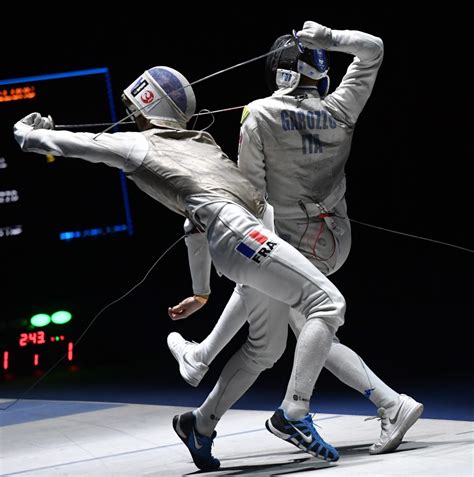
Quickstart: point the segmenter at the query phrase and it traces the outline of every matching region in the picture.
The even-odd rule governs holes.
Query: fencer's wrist
[[[25,122],[19,121],[14,125],[14,135],[15,139],[18,143],[22,149],[24,149],[26,144],[27,136],[33,129],[33,127],[24,123]]]
[[[298,36],[303,45],[310,49],[320,48],[329,49],[332,45],[332,31],[331,29],[320,24],[312,21],[305,22],[302,30],[298,32]]]
[[[209,295],[203,294],[195,294],[194,297],[195,300],[199,302],[199,303],[203,305],[206,304],[209,298]]]

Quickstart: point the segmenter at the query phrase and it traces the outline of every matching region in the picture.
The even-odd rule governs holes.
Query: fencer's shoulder
[[[253,101],[247,105],[247,109],[248,108],[250,112],[258,112],[266,109],[277,101],[275,97],[273,96],[269,96],[267,97],[258,99]]]
[[[266,114],[266,112],[273,107],[275,102],[274,98],[270,96],[270,97],[261,98],[253,101],[246,106],[244,108],[241,119],[241,124],[247,123],[251,123],[253,121],[257,121],[259,117]]]

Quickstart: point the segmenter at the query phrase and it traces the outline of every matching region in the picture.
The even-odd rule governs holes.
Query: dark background
[[[473,248],[471,230],[472,206],[470,126],[466,110],[472,101],[472,86],[466,83],[468,63],[459,48],[463,42],[456,32],[457,20],[444,11],[436,15],[410,11],[406,8],[384,7],[377,10],[362,7],[322,6],[308,10],[295,6],[287,11],[275,6],[257,10],[250,4],[224,4],[211,12],[200,6],[162,9],[159,5],[137,4],[129,11],[101,13],[75,10],[54,12],[65,21],[49,21],[49,12],[32,12],[14,20],[10,36],[2,32],[3,57],[0,66],[0,79],[105,66],[109,67],[120,117],[120,92],[150,66],[167,65],[178,69],[191,81],[266,52],[276,36],[301,28],[304,20],[314,20],[334,29],[357,29],[382,37],[386,54],[375,88],[358,124],[347,169],[349,214],[355,220]],[[399,391],[408,392],[414,386],[435,386],[435,393],[472,383],[471,286],[472,254],[463,251],[353,224],[353,248],[346,265],[332,278],[348,300],[346,323],[339,331],[340,339],[360,353],[373,370]],[[11,275],[8,298],[2,297],[2,303],[54,307],[58,301],[77,310],[74,333],[77,337],[98,310],[134,285],[163,251],[182,234],[180,219],[129,184],[135,236],[109,237],[57,246],[40,243],[25,250],[2,239],[2,254],[17,255],[22,267],[1,271]],[[166,308],[192,293],[183,242],[164,259],[141,287],[102,315],[77,348],[79,371],[73,376],[59,373],[56,382],[81,385],[91,382],[125,387],[148,383],[153,390],[178,381],[176,365],[170,359],[165,336],[174,329],[199,342],[210,331],[231,292],[232,284],[225,278],[214,277],[212,298],[205,308],[187,321],[173,323],[167,316]],[[245,104],[267,94],[262,60],[196,85],[198,108],[217,109]],[[231,158],[236,159],[240,112],[220,113],[210,131]],[[261,377],[259,386],[273,386],[283,393],[290,370],[294,338],[290,338],[287,353],[277,365]],[[330,75],[334,90],[352,57],[333,53]],[[203,383],[211,385],[226,359],[245,336],[244,331],[218,359]],[[24,388],[31,380],[18,377],[1,385],[3,392]],[[326,373],[321,377],[320,388],[348,392]],[[59,122],[78,122],[66,103]],[[55,271],[43,276],[43,281],[31,280],[31,274],[37,269]],[[55,380],[54,374],[37,388],[37,392]],[[196,128],[207,126],[207,120],[200,120]],[[0,309],[2,320],[10,318]],[[90,166],[91,175],[100,166]],[[96,192],[107,197],[107,189]]]

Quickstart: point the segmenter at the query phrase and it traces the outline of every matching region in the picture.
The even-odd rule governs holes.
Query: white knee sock
[[[301,331],[297,342],[292,373],[284,400],[281,406],[289,419],[301,419],[309,412],[309,403],[315,383],[318,377],[330,350],[334,334],[334,330],[319,318],[308,319]]]
[[[194,350],[193,356],[196,360],[205,364],[209,365],[219,353],[231,340],[247,320],[247,311],[245,306],[245,302],[238,291],[234,291],[215,326],[211,332]]]
[[[255,381],[261,372],[250,368],[248,361],[240,349],[227,363],[222,372],[215,386],[205,401],[199,408],[194,411],[196,418],[196,427],[198,432],[203,435],[210,436],[222,415],[248,390]]]
[[[360,356],[351,349],[340,343],[333,343],[324,366],[342,382],[363,394],[373,402],[377,408],[383,407],[387,408],[398,402],[400,395],[386,384],[365,364]],[[291,318],[290,323],[295,336],[298,337],[300,329],[304,326],[305,320],[304,316],[295,310],[291,310]]]
[[[356,390],[368,397],[378,408],[382,407],[387,408],[397,403],[399,399],[399,394],[389,387],[372,372],[362,360],[358,354],[346,346],[340,343],[333,343],[324,366],[341,381]]]

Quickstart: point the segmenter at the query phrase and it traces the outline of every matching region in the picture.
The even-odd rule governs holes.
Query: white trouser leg
[[[291,246],[265,228],[254,217],[236,205],[226,205],[208,231],[210,250],[216,268],[232,280],[250,286],[273,298],[299,310],[309,320],[317,320],[321,323],[305,325],[301,331],[296,350],[292,377],[287,394],[294,396],[299,408],[298,413],[304,415],[309,408],[309,400],[321,367],[326,358],[334,332],[343,322],[345,300],[335,286],[305,258]],[[265,243],[256,245],[257,254],[253,257],[239,252],[242,243],[249,244],[248,238],[255,233],[260,233]]]

